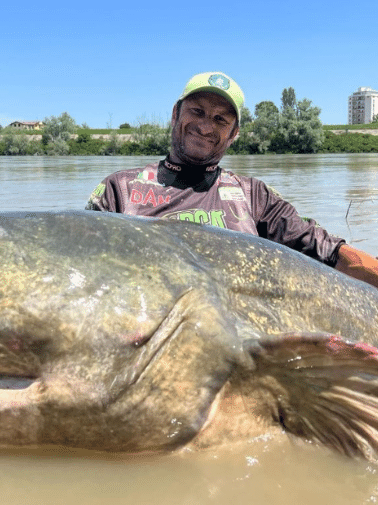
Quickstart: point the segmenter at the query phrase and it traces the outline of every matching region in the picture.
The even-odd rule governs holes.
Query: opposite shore
[[[166,155],[170,149],[170,129],[152,125],[144,125],[144,128],[130,128],[126,130],[97,130],[77,127],[71,131],[63,130],[47,135],[44,131],[40,132],[18,130],[14,131],[6,129],[0,132],[0,155],[140,155]],[[253,124],[250,128],[242,128],[239,135],[228,150],[227,154],[239,154],[243,155],[258,154],[300,154],[323,153],[378,153],[378,129],[373,125],[361,125],[361,128],[345,125],[324,126],[319,129],[317,145],[312,145],[307,139],[307,133],[305,128],[290,133],[285,142],[278,136],[279,142],[271,142],[262,150],[264,140],[253,132]],[[297,142],[300,137],[302,142]]]
[[[338,135],[352,134],[356,133],[363,134],[367,134],[375,136],[378,136],[378,128],[376,129],[336,129],[326,130]],[[138,141],[138,134],[130,134],[114,133],[120,141],[123,142]],[[113,134],[106,133],[102,134],[96,133],[91,134],[91,138],[95,140],[110,140]],[[42,139],[42,134],[34,134],[28,133],[27,138],[28,140],[41,141]],[[73,140],[77,140],[80,134],[71,134],[70,137]],[[0,134],[0,141],[4,136]]]

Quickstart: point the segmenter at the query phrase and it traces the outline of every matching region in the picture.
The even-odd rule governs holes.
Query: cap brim
[[[200,92],[209,92],[217,94],[221,96],[227,100],[233,107],[237,117],[239,123],[240,121],[240,117],[239,110],[236,103],[235,102],[226,91],[221,89],[214,86],[202,86],[181,95],[179,99],[182,100],[193,94]]]

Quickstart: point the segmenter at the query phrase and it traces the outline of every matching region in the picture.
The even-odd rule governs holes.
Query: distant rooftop
[[[365,92],[378,93],[377,91],[370,87],[359,87],[357,91],[354,93],[363,93]]]
[[[15,121],[11,123],[11,125],[17,123],[27,125],[42,124],[42,121]]]
[[[7,126],[18,129],[26,129],[30,130],[35,129],[37,130],[41,129],[44,125],[42,121],[14,121]]]

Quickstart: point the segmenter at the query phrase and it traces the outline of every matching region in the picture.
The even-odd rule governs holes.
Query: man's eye
[[[201,116],[199,115],[203,115],[203,110],[198,108],[192,108],[192,112],[196,115]]]
[[[215,115],[215,119],[218,123],[227,124],[228,124],[227,120],[222,116],[217,115],[216,117]]]

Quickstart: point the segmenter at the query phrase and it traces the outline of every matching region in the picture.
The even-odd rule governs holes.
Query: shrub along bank
[[[378,121],[367,125],[322,125],[319,117],[320,108],[313,106],[311,101],[307,99],[297,100],[294,88],[283,89],[280,110],[272,101],[263,101],[256,105],[254,117],[246,106],[241,109],[240,134],[226,154],[303,153],[332,152],[378,152],[378,136],[367,134],[370,128],[378,129]],[[0,138],[0,155],[150,155],[165,156],[170,148],[171,126],[165,127],[158,123],[142,123],[133,128],[127,123],[123,123],[119,129],[96,130],[90,129],[85,123],[80,127],[66,111],[59,116],[52,116],[44,119],[43,130],[36,132],[16,130],[10,127],[1,129]],[[355,129],[366,128],[366,133],[352,133]],[[338,130],[340,134],[335,134],[332,130]]]
[[[66,140],[58,138],[53,141],[39,140],[35,140],[31,137],[23,134],[15,133],[7,133],[0,138],[0,155],[165,155],[169,150],[170,133],[168,129],[156,134],[152,134],[134,135],[132,141],[122,141],[120,136],[115,132],[102,138],[95,139],[87,132],[80,132],[75,140],[71,138]]]
[[[336,134],[330,131],[326,131],[324,140],[321,148],[318,152],[323,152],[338,153],[342,152],[353,153],[361,153],[378,152],[378,136],[366,133],[350,133]]]
[[[35,140],[31,136],[18,133],[5,133],[0,139],[0,155],[119,155],[149,155],[164,156],[169,152],[170,142],[170,129],[161,129],[154,132],[139,134],[133,134],[133,140],[123,141],[118,132],[114,131],[101,138],[93,138],[89,130],[80,131],[75,139],[71,138],[67,140],[58,138],[53,141]],[[378,152],[378,136],[362,133],[348,133],[336,134],[326,129],[322,143],[317,149],[317,153],[335,153],[344,152],[355,153]],[[239,136],[228,150],[226,154],[262,154],[258,139],[247,129],[242,128]],[[296,153],[301,152],[296,144],[285,143],[284,148],[276,142],[272,141],[270,146],[263,152],[270,153]]]

